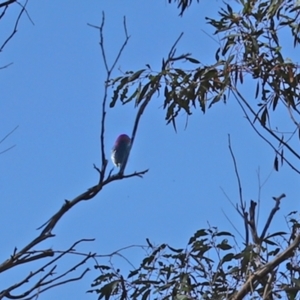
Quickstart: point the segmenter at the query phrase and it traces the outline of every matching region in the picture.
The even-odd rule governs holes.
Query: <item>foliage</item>
[[[108,162],[107,155],[104,150],[105,148],[105,124],[107,91],[108,87],[106,85],[102,101],[101,130],[100,138],[101,146],[101,155],[102,163],[100,168],[94,165],[94,171],[98,173],[98,178],[97,182],[71,200],[65,200],[60,208],[52,215],[48,221],[38,228],[39,232],[36,237],[31,240],[24,247],[15,247],[11,254],[4,261],[0,262],[0,275],[4,277],[7,271],[19,271],[18,278],[12,283],[2,287],[0,291],[0,299],[20,299],[27,300],[36,299],[44,292],[52,288],[72,282],[81,280],[91,268],[83,266],[98,257],[98,253],[85,253],[77,251],[75,248],[86,242],[94,241],[94,239],[81,239],[76,241],[68,248],[63,250],[41,247],[44,241],[55,237],[54,231],[64,215],[81,202],[85,202],[94,198],[101,192],[104,187],[114,181],[121,180],[133,177],[142,177],[149,170],[139,171],[129,174],[124,174],[127,160],[115,175],[112,170],[107,170]],[[125,39],[112,65],[107,64],[104,46],[103,28],[105,17],[103,13],[102,22],[100,27],[95,26],[100,33],[102,54],[106,69],[106,81],[109,81],[112,73],[129,38],[127,34],[125,18],[124,21]],[[26,10],[27,1],[23,5],[18,2],[13,0],[0,3],[0,6],[3,10],[0,16],[0,21],[11,5],[18,4],[21,8],[20,12],[16,19],[13,33],[8,36],[0,47],[0,52],[15,34],[19,19]],[[77,261],[70,267],[63,270],[57,271],[57,265],[62,262],[65,258],[71,256],[77,258]],[[30,265],[30,272],[20,272],[20,265]],[[17,127],[0,140],[0,144],[6,140],[17,128]],[[135,126],[137,128],[141,116],[137,116]],[[0,154],[10,150],[13,146],[0,152]],[[2,69],[8,67],[6,64]]]
[[[299,110],[299,82],[300,78],[299,65],[283,55],[288,46],[286,40],[282,42],[287,33],[292,37],[291,41],[292,47],[297,47],[300,40],[300,6],[291,0],[271,1],[248,1],[239,0],[239,11],[234,11],[230,5],[226,4],[219,11],[219,19],[206,18],[208,24],[213,27],[220,43],[215,52],[215,64],[205,65],[188,53],[176,56],[174,48],[167,61],[163,60],[161,70],[156,72],[150,67],[126,74],[111,81],[111,85],[115,87],[111,107],[119,100],[124,104],[134,101],[135,105],[140,105],[149,92],[153,92],[154,87],[157,95],[163,95],[163,108],[166,112],[166,118],[167,124],[172,123],[176,131],[176,120],[181,110],[189,116],[195,108],[199,107],[204,113],[213,105],[221,101],[226,103],[229,98],[236,100],[253,129],[271,146],[275,153],[274,166],[277,171],[285,161],[295,172],[300,173],[294,162],[300,160],[300,153],[297,147],[292,146],[291,139],[300,139]],[[282,128],[274,128],[272,124],[272,116],[279,106],[287,110],[287,116]],[[255,87],[253,95],[244,95],[242,87],[245,83],[249,83],[250,76],[252,80],[251,84]],[[189,62],[196,66],[189,69],[183,69],[178,66],[183,62]],[[178,1],[183,8],[187,1]]]
[[[192,3],[192,0],[177,0],[171,1],[173,0],[168,0],[169,3],[173,3],[172,2],[176,3],[176,2],[178,3],[177,6],[180,10],[180,16],[183,16],[183,14],[186,10]],[[196,1],[199,2],[199,0]]]
[[[261,232],[257,228],[256,202],[251,200],[248,208],[241,194],[236,210],[241,217],[244,225],[242,240],[238,241],[232,233],[222,231],[214,227],[198,230],[189,240],[185,248],[177,249],[166,244],[155,246],[148,240],[147,254],[139,266],[125,275],[112,263],[100,265],[97,261],[98,253],[78,253],[74,247],[93,240],[81,239],[65,250],[49,249],[36,249],[44,240],[55,237],[53,232],[61,218],[77,204],[92,199],[108,184],[114,181],[145,175],[147,170],[124,175],[126,162],[116,175],[107,170],[107,158],[105,152],[105,122],[108,88],[114,88],[110,108],[120,101],[124,104],[131,103],[138,107],[131,138],[133,144],[141,116],[154,95],[162,95],[167,124],[171,123],[176,131],[176,121],[180,111],[184,111],[189,117],[197,107],[204,113],[214,104],[235,99],[252,127],[272,148],[275,154],[274,167],[279,171],[279,164],[287,163],[295,172],[300,173],[294,162],[300,160],[300,153],[297,147],[293,147],[291,141],[295,137],[300,138],[299,112],[299,65],[283,55],[286,44],[282,43],[283,35],[290,34],[292,47],[297,47],[300,41],[300,6],[293,0],[265,1],[237,0],[240,8],[237,12],[227,2],[219,11],[219,19],[206,18],[207,22],[214,30],[220,41],[214,55],[215,63],[206,65],[189,53],[176,55],[176,47],[182,35],[176,41],[158,71],[152,70],[151,66],[137,71],[128,71],[122,76],[112,79],[111,75],[121,54],[129,39],[124,18],[125,40],[111,67],[107,63],[103,38],[104,14],[100,26],[90,25],[99,31],[101,52],[106,72],[106,84],[102,101],[101,130],[100,134],[102,163],[100,168],[93,166],[100,176],[98,182],[71,200],[66,200],[58,211],[40,228],[40,234],[22,248],[15,248],[12,254],[0,264],[0,273],[34,262],[40,262],[38,266],[20,280],[0,291],[0,299],[37,299],[41,293],[56,286],[80,279],[91,269],[86,268],[77,276],[70,274],[91,260],[96,262],[95,268],[99,274],[92,284],[91,293],[96,293],[99,299],[213,299],[243,299],[247,296],[251,299],[296,299],[300,288],[299,249],[300,241],[298,213],[292,211],[287,218],[289,232],[268,232],[273,219],[285,194],[273,198],[275,204],[269,215]],[[0,47],[0,53],[17,31],[20,18],[24,13],[30,18],[26,8],[27,0],[22,4],[14,0],[0,2],[0,21],[12,5],[19,5],[20,10],[11,33],[5,38]],[[287,111],[289,132],[273,128],[271,123],[273,115],[280,105]],[[65,256],[82,257],[78,262],[60,274],[54,275],[57,265]],[[167,0],[176,3],[182,16],[193,0]],[[255,85],[254,94],[245,96],[242,87],[250,81]],[[240,182],[234,155],[229,143],[240,191]],[[184,61],[190,69],[183,69],[178,66]],[[110,257],[120,253],[116,250]],[[11,133],[0,141],[4,141]]]
[[[182,35],[178,38],[158,71],[153,70],[149,64],[143,69],[129,72],[108,82],[114,91],[110,104],[113,108],[118,101],[124,104],[133,103],[136,108],[147,105],[155,95],[163,99],[163,107],[167,124],[171,123],[176,131],[176,123],[179,113],[184,111],[189,117],[197,107],[204,113],[215,104],[235,100],[253,129],[275,152],[274,167],[278,172],[280,164],[286,163],[292,170],[300,174],[300,169],[296,166],[300,159],[299,144],[300,133],[299,116],[299,65],[283,55],[288,44],[283,38],[289,35],[292,47],[298,47],[300,39],[300,6],[294,1],[289,0],[273,1],[250,1],[238,0],[239,10],[235,11],[227,2],[219,9],[219,19],[206,17],[208,24],[212,27],[220,42],[214,54],[215,62],[208,66],[189,53],[176,55],[176,46]],[[126,275],[112,264],[96,266],[100,275],[95,279],[89,292],[96,292],[101,299],[232,299],[296,299],[300,287],[299,252],[300,239],[298,213],[293,211],[287,218],[289,232],[267,232],[285,194],[273,198],[275,204],[268,217],[260,234],[257,228],[256,202],[251,200],[248,208],[240,192],[240,204],[236,206],[237,213],[241,216],[245,231],[240,242],[231,233],[220,231],[216,228],[200,229],[190,239],[186,247],[179,249],[163,244],[155,247],[148,241],[150,251],[143,260],[138,268],[134,268]],[[274,128],[272,124],[273,116],[280,109],[287,112],[282,128]],[[177,1],[181,16],[193,1]],[[254,86],[253,95],[245,95],[242,88],[246,83]],[[241,187],[235,159],[229,142],[229,146],[233,161],[240,191]],[[186,64],[186,69],[181,68],[182,62]]]
[[[138,267],[130,271],[126,276],[121,274],[113,265],[100,265],[96,266],[100,274],[94,281],[92,285],[93,289],[89,291],[99,293],[99,299],[176,299],[180,300],[187,299],[244,299],[245,294],[250,294],[252,299],[269,299],[273,296],[283,299],[295,299],[300,288],[299,281],[299,272],[300,254],[298,246],[300,241],[299,236],[295,239],[295,228],[299,228],[299,222],[295,218],[295,211],[288,216],[288,221],[291,231],[290,233],[278,232],[265,236],[261,233],[259,242],[254,242],[256,231],[249,218],[246,230],[253,232],[253,243],[247,243],[244,239],[244,246],[237,242],[234,236],[229,232],[220,231],[216,228],[200,229],[190,238],[185,248],[176,249],[166,244],[154,246],[148,241],[149,252]]]

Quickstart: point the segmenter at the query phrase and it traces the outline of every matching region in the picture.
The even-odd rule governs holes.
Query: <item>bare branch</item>
[[[6,39],[0,47],[0,52],[2,52],[7,43],[12,39],[15,34],[16,34],[19,22],[24,12],[26,12],[26,6],[28,2],[28,0],[26,0],[25,4],[21,6],[23,7],[22,8],[17,18],[12,32]],[[16,1],[7,1],[8,5],[14,2],[19,3]],[[0,8],[6,5],[4,4],[6,3],[2,3],[1,5],[0,3]]]
[[[55,254],[60,254],[41,267],[34,271],[31,271],[24,279],[19,282],[0,292],[0,299],[3,299],[5,297],[11,299],[24,299],[25,297],[29,297],[25,299],[33,299],[36,295],[41,293],[55,286],[63,284],[72,281],[81,279],[84,275],[89,269],[86,269],[79,277],[73,278],[58,282],[57,281],[61,279],[70,273],[74,271],[80,266],[87,262],[90,258],[94,258],[96,254],[89,253],[84,255],[85,257],[78,263],[74,266],[69,269],[65,272],[55,277],[50,280],[46,281],[47,278],[54,275],[54,272],[57,266],[53,264],[59,260],[64,256],[68,254],[77,254],[75,251],[75,247],[79,244],[83,242],[87,242],[94,241],[94,239],[81,239],[76,242],[70,247],[66,250],[62,251],[45,250],[39,251],[37,250],[28,252],[25,261],[21,259],[19,264],[35,260],[32,258],[38,259],[38,256],[42,257],[51,256]],[[53,266],[30,288],[21,294],[19,295],[11,295],[11,292],[16,289],[27,283],[35,276],[40,273],[43,273],[51,265]],[[36,289],[37,291],[35,294],[30,296]],[[27,256],[29,255],[33,255],[28,260]],[[45,288],[41,289],[43,286],[47,286]],[[50,255],[45,255],[48,253]]]
[[[97,169],[100,175],[99,183],[104,180],[105,172],[107,166],[108,160],[106,159],[105,152],[104,136],[105,128],[106,106],[108,91],[108,82],[110,81],[113,70],[114,71],[115,67],[121,56],[128,42],[130,37],[128,34],[126,22],[126,18],[124,16],[123,24],[125,35],[125,40],[122,45],[118,52],[114,61],[110,67],[109,66],[107,60],[105,49],[104,40],[105,13],[102,11],[102,21],[100,26],[101,27],[89,24],[88,25],[99,30],[100,38],[100,43],[99,41],[102,57],[106,71],[106,79],[105,83],[104,94],[102,102],[101,130],[100,139],[101,145],[101,149],[102,165],[101,170]]]
[[[245,233],[245,242],[247,246],[249,242],[248,217],[248,215],[246,211],[246,205],[243,199],[242,188],[242,186],[238,170],[236,161],[235,156],[232,149],[231,144],[230,136],[228,133],[228,145],[231,156],[233,161],[235,173],[238,184],[239,197],[241,210],[244,223]]]
[[[7,134],[0,140],[0,144],[6,140],[19,126],[20,125],[17,126]]]
[[[9,63],[5,65],[0,67],[0,70],[3,69],[7,68],[13,64],[14,63]]]
[[[10,0],[0,3],[0,8],[5,7],[7,7],[13,3],[17,2],[17,0]]]
[[[249,219],[248,223],[250,227],[251,232],[253,241],[256,245],[260,245],[260,241],[258,237],[256,224],[255,221],[255,212],[257,203],[255,201],[251,200],[250,204],[249,213]]]
[[[6,135],[0,140],[0,144],[6,140],[19,126],[16,126],[15,128]],[[0,152],[0,154],[2,154],[6,152],[15,147],[15,145],[11,146]]]
[[[272,136],[280,143],[284,145],[293,155],[299,159],[300,159],[300,155],[289,145],[281,139],[275,134],[274,135],[273,131],[266,127],[265,125],[261,124],[262,127]],[[239,97],[247,107],[251,113],[255,116],[257,115],[246,100],[245,99],[239,92],[239,91],[235,89],[233,92],[236,98]]]
[[[229,299],[232,300],[242,300],[246,296],[248,292],[250,292],[252,288],[251,287],[256,284],[259,280],[266,276],[270,273],[276,268],[284,261],[293,256],[294,251],[300,244],[300,235],[298,234],[292,244],[287,248],[275,257],[274,259],[252,274],[246,282],[238,292]]]
[[[287,196],[283,193],[278,197],[273,197],[273,198],[275,201],[275,205],[270,214],[264,228],[260,237],[261,242],[263,240],[265,236],[273,218],[275,214],[280,208],[279,209],[280,202],[282,199],[286,197]]]
[[[259,132],[250,119],[250,118],[244,107],[235,93],[233,91],[233,94],[238,102],[244,113],[247,120],[256,133],[268,144],[269,144],[276,154],[280,156],[293,170],[299,174],[300,174],[300,170],[293,166],[293,164],[287,159],[283,156],[281,154],[273,145],[269,140],[268,140]],[[254,112],[251,107],[250,108],[252,111],[253,114]],[[285,142],[284,145],[286,144]]]

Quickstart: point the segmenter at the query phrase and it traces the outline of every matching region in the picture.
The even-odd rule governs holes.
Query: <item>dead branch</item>
[[[65,277],[69,274],[74,271],[79,267],[84,264],[90,259],[95,257],[97,254],[93,253],[84,254],[84,258],[78,263],[63,273],[51,279],[47,280],[49,277],[53,277],[54,272],[57,267],[58,266],[53,264],[55,263],[65,256],[70,254],[77,255],[75,248],[78,245],[83,242],[87,242],[94,241],[94,239],[81,239],[76,242],[67,249],[63,251],[59,251],[47,250],[52,255],[43,255],[46,250],[38,250],[27,253],[27,255],[33,255],[32,257],[24,261],[22,259],[16,264],[13,266],[35,260],[31,258],[40,256],[42,258],[48,256],[55,256],[53,255],[58,254],[57,256],[36,270],[31,272],[20,281],[0,292],[0,299],[4,299],[5,297],[11,299],[24,299],[25,297],[29,297],[25,299],[33,299],[36,295],[41,293],[55,286],[59,285],[76,280],[81,279],[89,269],[88,267],[79,277],[72,278],[62,281],[58,281]],[[22,286],[32,280],[37,274],[47,272],[39,280],[23,293],[18,295],[12,295],[11,292]],[[33,295],[31,294],[36,291]],[[50,270],[46,269],[50,268]]]
[[[250,204],[249,213],[249,218],[248,223],[251,231],[252,237],[253,242],[257,245],[260,245],[260,241],[258,237],[256,225],[255,220],[255,212],[257,203],[255,201],[251,200]]]
[[[5,40],[0,47],[0,52],[2,52],[4,48],[7,44],[13,37],[17,32],[18,27],[19,23],[20,20],[24,12],[25,14],[26,10],[26,6],[28,2],[28,0],[26,0],[24,5],[21,5],[22,8],[21,9],[17,17],[16,21],[14,25],[14,27],[11,33]],[[5,7],[4,14],[8,6],[9,5],[13,3],[17,3],[19,2],[15,1],[11,0],[13,1],[7,1],[3,3],[0,4],[0,8],[5,6]]]
[[[230,135],[228,135],[228,145],[231,156],[233,161],[235,173],[238,185],[239,196],[241,212],[238,209],[238,207],[236,208],[242,217],[244,222],[245,236],[245,244],[248,245],[249,241],[248,219],[248,214],[246,211],[246,204],[244,200],[243,201],[242,186],[241,181],[238,170],[236,161],[235,156],[232,149],[231,144]]]
[[[107,162],[104,151],[105,108],[108,88],[106,83],[104,96],[102,103],[101,136],[102,166],[101,170],[95,166],[94,167],[99,173],[99,179],[98,183],[70,201],[66,200],[60,209],[43,225],[39,229],[44,227],[40,234],[28,244],[19,251],[16,247],[10,258],[0,264],[0,273],[19,265],[38,260],[47,257],[55,256],[52,260],[38,269],[29,273],[24,279],[6,289],[0,293],[0,300],[4,297],[15,299],[25,299],[31,299],[36,295],[52,287],[82,278],[88,270],[87,268],[80,276],[62,281],[60,280],[78,267],[85,263],[89,258],[94,258],[96,254],[87,254],[82,261],[62,274],[54,278],[48,279],[53,276],[56,265],[53,264],[65,255],[73,253],[73,249],[76,243],[69,249],[59,254],[51,249],[43,250],[34,250],[36,246],[47,239],[56,236],[51,232],[65,213],[80,202],[92,199],[101,191],[104,186],[114,181],[137,176],[142,177],[148,170],[124,175],[120,173],[112,176],[110,171],[106,176],[106,170]],[[107,65],[103,42],[104,13],[102,23],[100,30],[102,41],[103,57],[107,70],[107,80],[109,80],[112,72],[124,49],[129,38],[127,32],[125,18],[124,25],[126,37],[124,42],[111,68]],[[48,269],[45,275],[30,288],[20,295],[12,295],[11,293],[24,284],[29,282],[34,276]],[[25,5],[22,9],[22,14],[25,10]],[[32,292],[39,290],[33,296]],[[7,135],[2,141],[9,136]]]
[[[275,205],[273,209],[271,211],[267,221],[260,237],[261,242],[264,238],[270,225],[273,218],[275,214],[279,209],[280,203],[281,200],[287,196],[284,193],[279,196],[280,197],[276,197],[272,198],[275,200]]]
[[[114,71],[115,67],[121,56],[128,42],[130,37],[128,34],[126,22],[126,18],[124,16],[123,25],[125,35],[125,39],[117,54],[115,59],[111,66],[109,66],[107,61],[105,48],[104,35],[105,14],[106,13],[102,12],[102,21],[100,26],[101,27],[89,24],[88,25],[99,30],[100,40],[99,45],[100,43],[100,48],[104,65],[106,70],[106,78],[104,90],[104,94],[102,104],[101,130],[100,138],[101,148],[102,168],[97,170],[100,174],[100,181],[103,181],[106,168],[108,162],[105,155],[105,148],[104,139],[105,125],[106,109],[106,105],[108,93],[108,82],[110,81],[113,70]]]
[[[242,300],[247,294],[247,293],[251,291],[251,286],[255,285],[258,281],[269,274],[276,268],[284,261],[293,256],[294,252],[296,249],[300,244],[300,235],[298,234],[292,244],[279,254],[271,261],[263,266],[258,270],[251,275],[246,282],[238,292],[229,299],[232,300]]]

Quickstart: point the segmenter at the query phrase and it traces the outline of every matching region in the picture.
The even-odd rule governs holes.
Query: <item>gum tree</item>
[[[108,81],[114,92],[109,106],[114,107],[119,100],[124,104],[133,103],[142,110],[157,96],[161,99],[167,124],[171,124],[176,131],[176,121],[179,113],[183,112],[188,116],[197,117],[198,111],[209,113],[208,109],[221,102],[236,101],[251,127],[257,134],[274,152],[274,169],[279,172],[281,164],[286,164],[294,172],[300,174],[299,163],[300,158],[299,145],[300,131],[299,112],[299,63],[283,55],[287,46],[286,35],[290,36],[288,41],[294,48],[298,48],[300,37],[300,4],[292,0],[270,1],[257,1],[237,0],[238,9],[234,9],[229,3],[224,3],[218,12],[219,18],[205,18],[220,42],[214,53],[214,63],[207,65],[201,62],[201,57],[192,56],[188,53],[176,53],[176,46],[180,42],[181,34],[163,61],[160,70],[153,70],[149,67],[135,71],[129,71],[124,75]],[[147,240],[149,249],[138,268],[134,268],[127,274],[121,274],[114,264],[97,266],[100,274],[93,282],[91,292],[96,292],[100,298],[127,299],[243,299],[296,299],[300,287],[299,250],[300,241],[298,215],[296,211],[291,212],[286,219],[291,232],[269,232],[269,228],[285,194],[274,197],[274,205],[265,220],[261,232],[257,228],[257,201],[251,200],[249,204],[241,193],[242,188],[237,164],[229,139],[228,144],[233,163],[239,191],[239,198],[235,207],[244,224],[243,243],[237,243],[233,233],[221,231],[213,227],[198,230],[180,250],[166,244],[154,246]],[[181,16],[197,2],[190,0],[168,1],[177,5]],[[273,116],[279,109],[284,118],[280,128],[274,128],[272,124]],[[249,84],[255,87],[252,95],[243,93],[243,86]],[[181,68],[183,62],[187,68]]]

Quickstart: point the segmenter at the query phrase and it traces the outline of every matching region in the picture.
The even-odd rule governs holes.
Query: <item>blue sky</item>
[[[0,115],[1,119],[0,138],[19,124],[19,128],[0,146],[1,151],[16,143],[15,148],[0,156],[2,174],[0,184],[2,199],[0,206],[1,250],[1,262],[12,254],[14,247],[21,248],[38,234],[37,228],[58,210],[66,199],[72,199],[97,183],[98,175],[93,168],[93,164],[100,166],[100,120],[105,72],[100,53],[98,32],[86,24],[100,25],[102,10],[106,13],[105,35],[106,51],[109,63],[113,61],[124,39],[122,24],[124,14],[131,39],[118,64],[114,75],[119,77],[121,71],[143,69],[147,63],[154,69],[159,70],[161,62],[180,33],[184,35],[177,48],[178,54],[189,52],[203,63],[212,63],[217,45],[204,31],[212,35],[213,31],[205,22],[205,16],[215,17],[221,2],[215,0],[211,6],[205,1],[193,5],[181,19],[175,5],[169,5],[167,1],[80,1],[36,1],[30,0],[27,8],[34,25],[23,15],[17,34],[5,48],[0,57],[0,66],[12,62],[10,67],[0,71],[1,83]],[[292,210],[298,209],[295,185],[300,182],[296,175],[285,165],[279,173],[273,170],[274,153],[251,129],[235,101],[231,98],[226,105],[219,103],[211,108],[204,116],[198,107],[189,119],[188,127],[185,131],[185,114],[179,116],[177,134],[171,126],[166,126],[161,98],[154,98],[143,116],[129,160],[126,173],[150,169],[143,179],[133,178],[115,182],[107,186],[96,198],[76,206],[63,217],[53,232],[57,236],[45,242],[43,247],[63,250],[80,238],[96,238],[95,242],[82,245],[78,250],[106,254],[128,245],[145,243],[147,237],[155,244],[165,242],[177,247],[183,247],[195,231],[210,225],[226,230],[234,230],[223,215],[222,209],[238,228],[242,228],[242,221],[226,199],[222,191],[221,186],[235,204],[238,200],[238,190],[227,142],[229,133],[240,172],[245,200],[257,200],[258,192],[257,170],[259,169],[262,182],[271,174],[261,192],[260,225],[264,221],[273,203],[272,196],[277,196],[284,192],[288,196],[284,200],[272,226],[274,230],[286,230],[284,216]],[[108,108],[105,141],[107,157],[119,133],[131,133],[136,111],[132,103],[123,107],[119,102],[113,110]],[[93,269],[81,281],[57,288],[43,294],[39,299],[95,299],[96,295],[84,294],[97,274]],[[1,290],[30,271],[30,266],[24,266],[1,277]],[[16,10],[12,8],[3,23],[0,37],[11,30]],[[137,266],[144,253],[130,250],[125,254]],[[72,259],[67,259],[59,265],[59,271],[72,264]],[[253,90],[250,85],[243,90],[253,97]],[[119,261],[121,269],[129,269],[123,261]],[[275,122],[283,121],[280,116]]]

